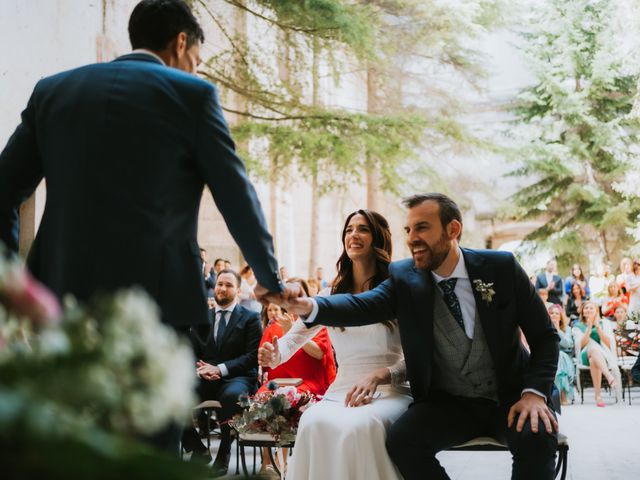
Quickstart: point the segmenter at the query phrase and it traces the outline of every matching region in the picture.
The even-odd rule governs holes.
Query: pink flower
[[[288,402],[292,405],[296,403],[299,397],[296,387],[290,386],[285,387],[281,387],[277,389],[275,393],[278,394],[284,395]]]
[[[61,313],[60,305],[54,294],[43,285],[34,279],[26,269],[14,269],[8,273],[3,284],[0,289],[0,301],[11,311],[17,315],[26,317],[31,320],[33,324],[38,326],[55,323],[60,319]]]

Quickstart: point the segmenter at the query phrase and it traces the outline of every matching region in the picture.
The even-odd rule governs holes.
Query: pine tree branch
[[[320,32],[337,31],[338,27],[322,28],[315,28],[297,27],[293,25],[284,23],[272,18],[270,18],[248,7],[241,2],[236,0],[223,0],[228,4],[245,11],[283,30],[288,30],[299,33],[303,33],[312,35]]]
[[[197,0],[198,2],[204,9],[209,15],[214,22],[218,27],[224,36],[229,42],[234,50],[245,65],[245,66],[249,67],[250,63],[247,59],[245,54],[241,48],[237,46],[234,40],[230,34],[226,30],[226,29],[211,10],[206,3],[205,0]]]

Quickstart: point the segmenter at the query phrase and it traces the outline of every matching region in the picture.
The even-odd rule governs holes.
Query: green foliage
[[[389,117],[344,113],[338,117],[335,112],[326,112],[301,119],[293,124],[248,122],[239,125],[232,131],[241,144],[251,139],[268,138],[268,153],[270,158],[275,159],[279,172],[288,172],[286,167],[296,164],[296,172],[307,178],[318,176],[320,193],[347,186],[352,179],[361,175],[368,159],[385,159],[381,161],[374,160],[374,166],[381,172],[384,189],[396,191],[399,178],[395,175],[398,164],[414,153],[410,147],[419,143],[425,123],[420,116],[412,115]],[[268,170],[262,168],[257,171],[262,178],[268,179]],[[254,164],[260,164],[259,160],[252,158],[246,150],[245,155]]]
[[[376,169],[380,173],[383,189],[397,193],[401,167],[413,164],[408,170],[436,177],[436,172],[422,159],[416,160],[415,149],[424,140],[441,151],[462,146],[482,146],[455,118],[462,106],[454,96],[432,82],[430,87],[421,87],[416,95],[434,100],[428,107],[407,109],[402,100],[405,67],[421,62],[445,65],[455,74],[461,73],[469,79],[480,77],[479,60],[466,41],[494,22],[503,0],[478,0],[453,7],[439,0],[346,1],[342,0],[256,0],[251,2],[235,0],[196,0],[207,21],[212,21],[225,39],[226,47],[216,46],[216,54],[207,61],[201,73],[222,88],[224,105],[232,94],[238,107],[225,109],[244,118],[233,131],[252,175],[275,182],[290,170],[318,180],[321,193],[362,179],[364,169]],[[321,106],[317,100],[319,79],[318,62],[328,64],[337,83],[343,72],[359,68],[376,71],[375,106],[365,113]],[[260,31],[265,41],[248,44],[246,36],[233,34],[239,14]],[[216,5],[232,6],[233,15],[223,15]]]
[[[281,28],[314,36],[327,41],[334,42],[348,46],[356,55],[364,57],[373,55],[372,47],[378,26],[378,13],[373,5],[365,3],[355,4],[351,2],[331,0],[306,0],[302,1],[280,0],[259,0],[258,3],[273,13]],[[237,0],[229,3],[237,4]]]
[[[624,180],[640,134],[640,121],[629,116],[637,90],[639,72],[629,70],[617,49],[627,32],[616,31],[614,19],[616,4],[608,0],[578,0],[571,2],[551,0],[533,10],[531,24],[538,26],[525,34],[527,52],[538,84],[521,92],[513,111],[517,117],[523,146],[513,153],[519,165],[511,174],[529,179],[530,183],[513,196],[516,218],[544,218],[544,225],[530,234],[528,238],[555,250],[561,260],[572,261],[586,258],[588,253],[598,252],[607,260],[629,248],[633,241],[627,230],[640,214],[640,200],[627,198],[614,187],[616,183]]]

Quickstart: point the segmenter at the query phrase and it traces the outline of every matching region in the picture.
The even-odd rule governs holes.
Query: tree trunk
[[[369,156],[367,152],[366,165],[367,197],[367,209],[378,211],[379,207],[379,202],[380,190],[379,186],[380,182],[380,176],[376,169],[376,159]],[[370,66],[367,71],[367,113],[372,114],[376,114],[378,109],[377,98],[377,71]]]
[[[312,173],[311,194],[311,218],[310,233],[309,254],[308,275],[310,276],[317,266],[318,260],[318,237],[317,235],[319,219],[319,204],[320,197],[318,193],[318,171],[317,169]],[[319,55],[319,40],[314,36],[312,46],[312,102],[314,106],[318,106],[320,102],[319,97],[319,64],[320,60]]]
[[[313,175],[311,187],[311,206],[310,221],[310,249],[309,256],[308,277],[311,277],[318,262],[318,236],[317,234],[319,226],[319,208],[317,200],[318,196],[317,194],[318,188],[317,175]]]
[[[606,233],[603,229],[599,233],[599,241],[601,253],[603,254],[604,262],[606,263],[610,263],[610,254],[607,240]]]
[[[269,206],[270,210],[269,221],[269,229],[272,235],[276,257],[278,257],[278,248],[277,225],[277,212],[278,210],[277,205],[278,201],[277,188],[277,166],[278,164],[277,157],[271,157],[269,165]]]

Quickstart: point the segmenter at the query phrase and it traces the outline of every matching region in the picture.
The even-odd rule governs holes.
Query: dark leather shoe
[[[199,463],[197,464],[207,465],[211,464],[213,459],[209,451],[210,450],[205,450],[201,452],[194,451],[190,458],[190,462]]]
[[[219,451],[213,464],[211,468],[211,475],[214,477],[219,477],[223,476],[227,474],[230,460],[230,453],[222,452]]]

